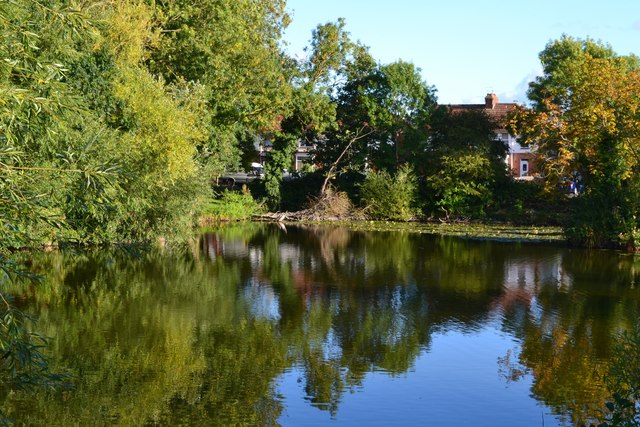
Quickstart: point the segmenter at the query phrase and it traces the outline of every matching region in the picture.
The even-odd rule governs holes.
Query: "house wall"
[[[526,146],[526,147],[521,146],[517,141],[517,138],[513,136],[509,135],[508,136],[508,144],[509,152],[512,153],[529,153],[531,152],[530,147]]]
[[[517,152],[515,153],[510,153],[507,157],[507,163],[510,169],[513,176],[517,178],[521,178],[525,176],[532,176],[538,172],[535,165],[535,156],[530,152]],[[522,172],[522,164],[523,160],[528,161],[528,170],[524,175]]]
[[[292,158],[293,162],[291,168],[292,168],[291,172],[296,172],[300,171],[304,163],[310,163],[312,158],[311,154],[314,148],[313,146],[299,143],[301,142],[299,140],[297,148]],[[271,140],[266,137],[260,137],[255,139],[254,145],[257,152],[258,150],[259,160],[259,164],[265,165],[268,161],[268,154],[273,148]]]
[[[508,150],[507,155],[505,160],[512,174],[516,178],[520,178],[526,176],[531,176],[537,172],[535,165],[535,155],[531,152],[531,148],[528,146],[523,146],[518,143],[517,138],[508,134],[506,131],[502,130],[497,132],[498,138],[507,143]],[[522,169],[522,160],[528,160],[528,168],[527,172],[523,174]]]

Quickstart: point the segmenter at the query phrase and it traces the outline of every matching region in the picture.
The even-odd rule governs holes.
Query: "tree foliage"
[[[427,185],[434,214],[438,216],[443,213],[446,218],[464,217],[481,218],[486,215],[509,180],[505,159],[507,152],[507,145],[496,137],[495,130],[499,125],[483,111],[451,111],[443,105],[433,113],[430,123],[429,143],[426,150],[420,155],[422,172],[426,177]]]
[[[320,158],[323,163],[329,164],[337,159],[347,147],[348,151],[341,161],[344,169],[363,170],[370,166],[393,171],[408,161],[415,165],[416,155],[423,152],[426,148],[430,115],[435,107],[435,89],[424,82],[418,69],[411,63],[400,61],[385,65],[377,64],[364,48],[356,49],[349,65],[346,69],[346,79],[335,95],[337,114],[337,127],[327,134],[327,139],[320,147]],[[354,136],[358,138],[359,142],[346,147]]]
[[[10,283],[35,278],[10,259],[17,249],[69,243],[109,244],[119,242],[148,242],[160,236],[170,237],[191,228],[194,208],[203,190],[195,150],[207,136],[198,119],[199,92],[189,85],[170,85],[150,73],[144,62],[158,34],[152,27],[154,8],[138,1],[73,3],[53,0],[48,1],[1,2],[0,7],[0,52],[3,58],[0,74],[0,285],[4,288]],[[31,330],[29,318],[14,307],[3,289],[0,294],[0,344],[5,355],[3,365],[3,387],[50,385],[53,379],[41,354],[42,342]]]
[[[550,189],[567,180],[578,181],[584,188],[583,194],[576,202],[576,209],[567,231],[569,237],[582,244],[593,246],[621,245],[635,248],[640,238],[638,216],[640,209],[639,177],[640,128],[638,120],[640,80],[640,62],[636,56],[625,57],[616,55],[610,47],[588,40],[575,40],[565,36],[560,40],[550,43],[540,55],[544,69],[544,75],[531,85],[529,95],[533,102],[533,109],[519,111],[512,119],[512,129],[523,137],[526,142],[535,143],[542,160],[541,165]]]
[[[490,163],[487,157],[478,153],[470,153],[468,154],[458,154],[454,156],[443,156],[440,160],[440,164],[438,170],[435,174],[428,177],[429,186],[434,191],[436,199],[436,207],[443,211],[447,220],[451,217],[483,217],[487,206],[491,201],[492,197],[491,187],[492,179]]]
[[[91,25],[83,16],[74,12],[51,8],[37,2],[17,3],[2,2],[0,6],[0,53],[3,59],[0,69],[0,287],[0,350],[2,354],[0,387],[10,390],[54,387],[62,378],[48,370],[48,362],[41,351],[46,341],[31,330],[30,318],[14,306],[4,288],[11,282],[37,282],[38,278],[10,259],[11,250],[39,243],[57,228],[61,218],[44,190],[43,179],[64,178],[66,174],[82,177],[86,186],[96,185],[95,174],[86,162],[70,162],[71,150],[61,153],[56,134],[59,119],[64,119],[64,111],[79,106],[64,81],[65,66],[55,60],[58,55],[68,55],[70,51],[62,42],[61,37],[73,42],[79,32],[88,32]],[[48,44],[44,34],[55,35]],[[4,415],[0,412],[0,422],[5,423]],[[58,153],[57,158],[52,158],[53,153]]]
[[[11,259],[19,249],[70,244],[96,245],[146,243],[190,232],[203,201],[211,197],[210,180],[250,158],[257,138],[271,145],[263,186],[271,208],[281,206],[282,172],[289,167],[298,144],[317,145],[315,162],[324,168],[323,192],[333,177],[345,171],[369,172],[360,195],[374,217],[406,220],[415,214],[418,175],[432,194],[427,199],[447,216],[483,216],[506,177],[505,146],[494,139],[495,125],[483,114],[453,114],[436,106],[436,89],[424,82],[419,69],[407,61],[379,64],[364,45],[351,39],[343,19],[316,26],[304,58],[286,56],[281,39],[289,20],[285,0],[118,0],[0,1],[0,212],[0,286],[35,279]],[[537,147],[549,188],[569,178],[585,186],[566,232],[576,241],[596,246],[610,245],[636,247],[640,238],[640,60],[634,56],[619,56],[602,43],[565,37],[549,44],[540,56],[545,73],[530,86],[533,109],[519,111],[511,121],[512,130]],[[40,353],[40,338],[30,331],[28,318],[14,308],[4,290],[0,290],[0,345],[5,353],[3,385],[51,385],[45,360]],[[315,393],[326,393],[325,385],[309,382]]]
[[[207,144],[200,149],[209,166],[210,173],[215,177],[223,173],[225,168],[239,168],[240,141],[248,135],[263,135],[276,129],[281,116],[288,107],[291,95],[291,89],[285,73],[287,60],[280,49],[280,38],[289,21],[284,0],[199,0],[195,2],[186,0],[157,2],[154,26],[161,33],[160,43],[151,53],[148,61],[150,70],[161,75],[169,82],[197,82],[206,88],[206,115],[200,118],[207,124],[210,134]]]
[[[277,129],[271,133],[272,147],[265,172],[265,186],[270,207],[277,209],[280,205],[280,188],[283,170],[291,167],[294,152],[299,145],[310,145],[322,139],[325,132],[334,127],[336,118],[335,107],[330,96],[336,85],[352,46],[348,34],[344,28],[345,21],[341,19],[334,23],[330,22],[318,25],[312,33],[312,38],[305,57],[299,60],[290,59],[285,66],[291,91],[291,102],[281,118]]]

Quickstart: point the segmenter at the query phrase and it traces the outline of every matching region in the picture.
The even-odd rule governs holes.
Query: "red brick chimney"
[[[498,103],[498,97],[496,94],[490,93],[492,94],[487,94],[485,98],[485,108],[488,109],[494,109],[495,107]]]

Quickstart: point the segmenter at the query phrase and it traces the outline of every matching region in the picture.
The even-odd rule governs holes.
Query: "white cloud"
[[[501,102],[516,102],[520,104],[526,104],[529,102],[527,96],[527,91],[529,87],[529,83],[535,80],[536,77],[542,75],[542,71],[541,67],[538,67],[530,72],[511,90],[499,93],[498,92],[498,96]]]

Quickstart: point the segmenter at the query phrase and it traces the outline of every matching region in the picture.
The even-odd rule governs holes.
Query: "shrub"
[[[304,209],[310,197],[318,196],[323,179],[322,173],[317,172],[313,172],[292,179],[284,180],[281,185],[281,209],[285,211],[298,211]]]
[[[405,221],[411,219],[414,215],[415,210],[414,205],[416,201],[418,187],[416,178],[410,166],[403,166],[397,172],[395,176],[391,176],[387,171],[370,171],[360,188],[361,196],[361,201],[365,208],[368,215],[375,219],[383,219]]]
[[[573,199],[557,191],[546,191],[543,180],[524,181],[518,180],[509,180],[494,187],[493,194],[493,204],[487,212],[491,219],[521,225],[562,225],[566,224],[569,206]]]
[[[437,173],[428,178],[428,183],[437,197],[436,206],[444,213],[447,218],[451,216],[458,217],[485,217],[485,207],[492,201],[491,183],[493,179],[488,158],[481,154],[471,154],[456,156],[443,156],[441,160],[441,166]]]
[[[627,189],[588,188],[586,192],[572,201],[571,212],[565,228],[565,233],[571,242],[580,246],[637,249],[640,238],[640,192],[637,188]]]

